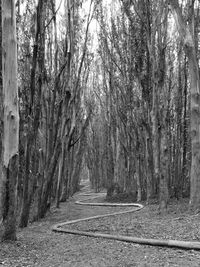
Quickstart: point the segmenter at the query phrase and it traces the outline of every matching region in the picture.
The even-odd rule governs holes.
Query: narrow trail
[[[121,235],[114,235],[102,233],[96,233],[87,231],[74,230],[66,227],[80,222],[95,220],[101,218],[109,217],[119,215],[135,212],[141,210],[144,206],[138,203],[107,203],[89,202],[99,197],[105,197],[106,193],[92,193],[87,184],[84,187],[84,192],[82,192],[77,195],[80,199],[75,202],[76,205],[94,206],[111,207],[123,207],[121,208],[130,207],[134,207],[129,210],[124,210],[116,212],[105,214],[97,215],[89,217],[78,219],[68,221],[55,224],[51,229],[55,232],[84,236],[96,238],[101,238],[115,240],[132,243],[148,245],[154,246],[171,247],[182,249],[196,250],[200,250],[200,242],[195,242],[175,240],[152,239],[144,238],[140,238]],[[85,196],[88,198],[81,198]]]

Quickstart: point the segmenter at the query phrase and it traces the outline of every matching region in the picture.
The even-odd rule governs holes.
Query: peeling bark
[[[1,118],[2,128],[2,144],[0,173],[1,173],[0,181],[1,195],[1,205],[0,210],[1,214],[0,239],[5,240],[16,240],[16,190],[18,171],[18,155],[19,133],[19,122],[18,99],[17,76],[17,54],[16,31],[15,6],[15,0],[5,0],[1,2],[2,12],[1,14],[2,18],[2,70],[3,92],[1,100],[2,108]]]

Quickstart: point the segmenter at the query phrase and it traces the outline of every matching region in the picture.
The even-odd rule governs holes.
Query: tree
[[[199,101],[200,93],[200,82],[198,62],[197,57],[197,53],[195,44],[194,25],[194,6],[195,0],[187,0],[188,12],[188,24],[184,18],[181,9],[177,0],[169,0],[172,10],[180,36],[183,42],[186,55],[188,58],[190,78],[191,94],[191,133],[192,151],[192,155],[190,189],[190,205],[192,209],[199,209],[200,205],[200,151],[200,105]]]
[[[31,171],[30,173],[31,166],[31,162],[35,155],[35,151],[31,148],[34,146],[37,139],[39,124],[42,91],[45,78],[45,68],[44,63],[45,51],[45,32],[44,28],[46,7],[46,1],[38,1],[36,16],[37,29],[35,35],[34,45],[33,52],[32,65],[30,77],[30,90],[31,96],[28,105],[27,123],[26,127],[27,132],[24,133],[26,137],[25,138],[25,172],[23,184],[23,194],[21,210],[19,227],[26,227],[28,223],[31,202],[32,200],[32,187],[30,191],[30,183]],[[36,88],[36,74],[37,65],[39,70],[38,87]]]
[[[16,33],[15,0],[3,0],[1,3],[1,17],[2,19],[1,24],[2,38],[1,42],[2,48],[2,68],[1,101],[1,150],[1,166],[0,170],[1,194],[1,217],[2,219],[0,229],[0,237],[4,240],[16,240],[16,190],[18,171],[18,156],[19,134],[19,123],[18,100],[17,73],[17,50]]]

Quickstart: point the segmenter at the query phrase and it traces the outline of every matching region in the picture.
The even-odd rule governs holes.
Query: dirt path
[[[169,248],[153,247],[116,241],[100,239],[96,239],[88,237],[65,234],[55,233],[51,231],[52,225],[63,221],[82,218],[107,213],[113,212],[121,208],[99,207],[91,207],[75,205],[75,201],[81,197],[77,194],[70,202],[62,204],[59,210],[54,209],[46,218],[38,222],[32,224],[18,233],[18,241],[14,243],[4,243],[0,244],[0,266],[7,266],[20,267],[24,266],[59,267],[86,267],[90,266],[101,267],[126,267],[139,266],[143,267],[152,266],[181,266],[179,267],[189,266],[193,267],[200,266],[200,252],[191,250],[189,251]],[[91,222],[92,226],[87,223],[87,227],[94,227],[93,231],[101,229],[105,230],[106,224],[110,231],[116,231],[117,227],[123,228],[122,221],[132,219],[124,216],[121,219],[102,219],[94,223]],[[146,216],[147,209],[137,213],[136,217],[139,219]],[[82,196],[81,199],[86,198]],[[85,227],[83,223],[81,226]]]

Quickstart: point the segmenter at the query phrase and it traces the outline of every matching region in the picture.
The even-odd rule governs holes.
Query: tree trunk
[[[48,164],[49,167],[48,170],[45,170],[44,177],[43,192],[42,190],[41,197],[41,204],[38,210],[37,218],[43,218],[45,215],[48,209],[48,200],[51,193],[51,189],[53,184],[53,179],[57,164],[61,151],[61,142],[58,141],[58,142],[56,145],[54,152],[50,161]]]
[[[175,196],[178,200],[182,194],[183,186],[183,182],[181,174],[182,167],[181,164],[181,146],[182,140],[181,136],[182,130],[182,90],[181,63],[181,53],[179,50],[178,61],[179,59],[178,74],[178,85],[176,99],[176,145],[175,164]]]
[[[169,164],[168,157],[169,159],[168,152],[169,154],[168,150],[167,137],[165,136],[163,136],[161,144],[162,150],[161,154],[160,167],[160,179],[159,188],[160,192],[159,197],[159,209],[161,214],[165,214],[167,210],[167,206],[169,198],[168,185],[168,180],[167,182],[168,174],[168,166]]]
[[[22,228],[27,226],[29,217],[30,203],[29,188],[30,170],[30,166],[31,150],[31,146],[29,142],[29,137],[26,137],[26,142],[27,142],[25,146],[25,168],[26,168],[25,172],[24,176],[25,175],[23,183],[23,194],[22,205],[21,209],[19,227],[21,227]]]
[[[114,174],[114,170],[113,155],[112,147],[111,143],[111,139],[110,126],[108,126],[108,135],[106,156],[106,160],[107,166],[106,170],[107,178],[107,197],[112,197],[113,193]]]
[[[184,44],[185,52],[188,58],[189,66],[190,79],[191,91],[191,130],[192,152],[191,177],[190,184],[190,204],[191,208],[195,210],[199,209],[200,205],[200,144],[200,105],[199,101],[200,97],[200,87],[199,70],[195,47],[195,43],[193,33],[193,26],[191,20],[191,18],[194,13],[194,1],[189,1],[190,5],[190,12],[192,9],[192,13],[188,15],[190,15],[188,24],[184,21],[179,4],[177,0],[171,0],[170,2],[172,9],[173,14],[176,21],[177,27],[181,38]]]
[[[1,0],[2,10],[1,9],[2,22],[2,69],[3,91],[1,102],[2,108],[3,108],[1,116],[2,128],[2,133],[1,170],[1,193],[1,206],[0,212],[1,212],[0,239],[5,240],[16,240],[16,204],[17,200],[16,195],[16,188],[18,173],[18,156],[19,134],[19,122],[18,99],[17,74],[17,51],[16,32],[15,1],[13,0]]]
[[[31,196],[30,191],[34,190],[31,187],[30,179],[31,171],[30,173],[31,167],[32,155],[33,155],[32,151],[34,148],[36,141],[38,132],[40,115],[41,103],[41,98],[44,80],[44,73],[45,65],[44,67],[45,51],[45,32],[44,30],[45,22],[46,0],[39,0],[37,8],[37,29],[35,37],[35,42],[33,52],[33,60],[31,72],[31,80],[30,84],[31,94],[31,99],[29,105],[30,106],[29,111],[30,112],[29,117],[33,116],[34,119],[28,121],[28,128],[26,148],[26,160],[25,169],[26,167],[25,175],[23,183],[23,197],[21,211],[20,216],[20,220],[19,227],[26,227],[28,224],[30,209],[31,200],[32,194]],[[35,82],[36,77],[36,73],[37,65],[39,70],[38,85],[37,92],[35,87],[36,81]]]
[[[167,25],[168,9],[164,6],[160,5],[158,8],[158,19],[155,25],[154,24],[155,29],[152,35],[152,40],[150,48],[151,50],[153,66],[153,82],[154,80],[153,89],[153,94],[152,117],[152,131],[153,139],[154,157],[155,177],[158,183],[159,181],[160,197],[160,208],[163,212],[166,209],[168,200],[168,192],[166,184],[166,172],[164,177],[161,171],[161,156],[163,152],[163,148],[161,145],[162,139],[165,139],[165,133],[161,131],[164,125],[162,118],[160,103],[161,92],[164,90],[165,74],[166,70],[165,67],[166,63],[165,56],[165,50],[167,39]],[[156,42],[158,47],[156,52],[155,46]],[[154,59],[157,57],[157,60]],[[164,21],[162,24],[162,20]]]
[[[63,173],[63,169],[65,154],[65,142],[63,141],[61,146],[62,146],[61,150],[61,154],[59,158],[58,175],[57,183],[56,194],[56,208],[59,208],[60,199],[61,189],[61,184]]]
[[[137,192],[138,190],[137,197],[137,202],[140,202],[142,199],[142,191],[141,187],[140,174],[140,169],[139,171],[140,165],[140,155],[137,155],[136,164],[135,180],[137,181]]]
[[[157,93],[158,95],[158,89],[156,85],[154,85],[153,96],[154,100],[153,101],[152,118],[152,137],[153,135],[152,143],[153,149],[154,167],[154,173],[155,177],[154,179],[157,185],[160,181],[160,177],[161,179],[160,172],[160,146],[161,134],[159,122],[158,108],[158,98]]]
[[[63,176],[64,176],[63,179],[62,193],[61,195],[60,202],[65,202],[67,200],[68,196],[68,188],[69,172],[70,156],[70,155],[69,151],[66,151],[65,162],[65,166]]]
[[[188,187],[187,182],[188,184],[187,178],[188,166],[187,150],[188,152],[188,130],[187,113],[188,99],[187,101],[188,92],[187,94],[188,88],[188,77],[186,60],[185,58],[184,67],[184,100],[183,100],[184,102],[183,107],[184,105],[183,120],[183,137],[182,135],[183,141],[183,158],[182,167],[182,171],[183,187],[183,195],[185,195],[187,196],[188,191],[187,189]]]

